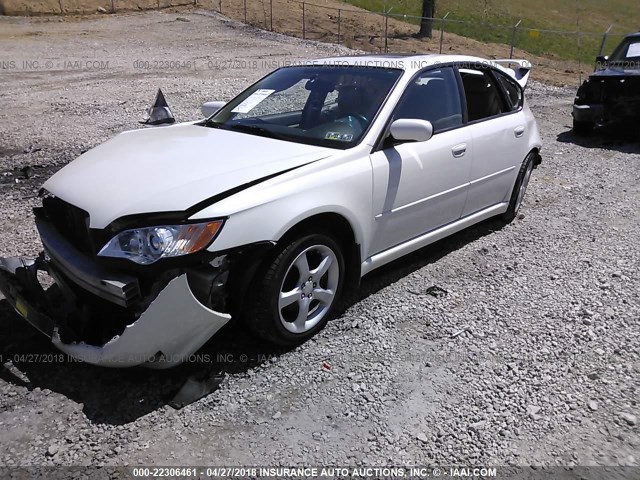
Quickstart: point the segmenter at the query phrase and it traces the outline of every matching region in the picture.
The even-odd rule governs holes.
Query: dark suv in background
[[[576,134],[589,134],[597,124],[603,124],[618,121],[636,121],[640,119],[640,32],[627,35],[610,56],[597,56],[596,61],[596,70],[583,83],[578,90],[574,101],[573,112],[573,129]]]

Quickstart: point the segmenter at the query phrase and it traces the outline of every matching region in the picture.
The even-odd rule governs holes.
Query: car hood
[[[190,123],[166,127],[147,128],[125,132],[83,154],[52,176],[42,187],[49,192],[90,213],[90,228],[103,228],[114,220],[126,215],[157,212],[184,211],[198,203],[229,190],[329,156],[335,150],[208,127]]]

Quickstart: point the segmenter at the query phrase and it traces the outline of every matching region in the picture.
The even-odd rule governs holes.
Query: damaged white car
[[[241,318],[255,333],[272,342],[289,346],[307,340],[325,325],[343,292],[356,287],[361,277],[379,266],[494,215],[511,221],[520,207],[533,169],[541,162],[539,130],[523,96],[531,65],[525,61],[488,61],[474,57],[433,55],[411,56],[386,55],[327,59],[275,70],[226,104],[205,103],[206,120],[125,132],[87,152],[56,173],[42,186],[42,206],[33,211],[44,249],[38,259],[6,258],[0,260],[0,289],[19,314],[50,338],[58,349],[90,363],[116,367],[140,364],[162,369],[184,361],[233,318]],[[54,284],[45,289],[38,272],[47,272]]]

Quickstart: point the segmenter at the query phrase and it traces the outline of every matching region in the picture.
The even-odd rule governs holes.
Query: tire
[[[525,195],[532,172],[534,168],[535,154],[531,151],[524,160],[520,168],[511,196],[507,211],[502,216],[503,220],[510,223],[517,215]]]
[[[586,135],[592,132],[594,128],[595,124],[594,122],[586,121],[578,121],[574,119],[573,122],[573,130],[575,134],[580,135]]]
[[[289,242],[278,250],[266,261],[249,291],[250,296],[255,292],[244,315],[246,324],[260,337],[278,345],[291,346],[302,343],[318,333],[326,324],[338,303],[342,291],[346,271],[344,257],[339,244],[327,234],[307,234]]]

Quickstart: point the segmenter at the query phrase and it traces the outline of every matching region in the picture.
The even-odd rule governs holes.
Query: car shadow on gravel
[[[586,148],[596,148],[622,152],[623,153],[640,153],[640,136],[637,134],[640,129],[640,124],[612,124],[598,127],[596,127],[590,134],[576,135],[571,129],[557,135],[557,141],[563,143],[569,143]]]
[[[4,299],[3,299],[0,303],[0,356],[2,360],[0,367],[0,381],[23,387],[30,391],[37,389],[49,396],[49,391],[58,393],[81,405],[85,416],[94,422],[120,425],[128,423],[165,405],[168,397],[178,389],[188,372],[189,365],[166,371],[158,371],[138,368],[126,369],[100,368],[71,359],[56,349],[47,338],[39,333],[18,316]]]
[[[28,390],[48,390],[62,395],[82,406],[84,415],[93,422],[122,426],[167,405],[188,378],[238,374],[266,363],[285,352],[289,349],[266,344],[250,334],[235,321],[227,325],[193,356],[193,361],[168,370],[153,370],[144,368],[114,369],[98,367],[72,360],[54,348],[50,341],[30,326],[17,315],[5,300],[0,300],[0,379],[16,386],[24,387]],[[352,305],[465,245],[502,228],[504,223],[499,220],[488,220],[404,257],[380,268],[363,278],[360,288],[347,298],[339,315]]]
[[[501,219],[493,218],[480,223],[398,259],[375,270],[363,278],[360,287],[347,304],[347,307],[362,300],[424,267],[435,262],[470,243],[502,229],[506,225]]]

